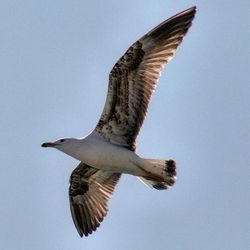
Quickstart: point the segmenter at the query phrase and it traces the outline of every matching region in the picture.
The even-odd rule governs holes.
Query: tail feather
[[[176,166],[175,161],[171,160],[163,160],[147,159],[153,166],[155,168],[161,169],[162,175],[162,177],[159,181],[159,177],[157,178],[156,179],[154,175],[145,177],[138,177],[144,184],[150,187],[154,188],[158,190],[164,190],[174,185],[174,184],[176,180]]]

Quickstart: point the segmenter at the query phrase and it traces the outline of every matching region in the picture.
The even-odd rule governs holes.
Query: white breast
[[[137,167],[137,162],[140,161],[140,157],[133,152],[127,149],[108,142],[98,134],[90,134],[90,135],[80,140],[79,139],[79,144],[70,155],[79,160],[93,167],[100,169],[104,169],[108,171],[112,171],[116,172],[127,173],[138,175],[140,171]]]

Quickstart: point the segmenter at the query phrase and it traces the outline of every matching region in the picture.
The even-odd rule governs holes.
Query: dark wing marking
[[[118,61],[113,68],[109,77],[109,82],[108,93],[104,109],[95,131],[111,142],[125,147],[131,150],[135,150],[135,141],[145,117],[148,105],[152,94],[160,77],[161,71],[165,65],[173,56],[178,46],[191,25],[195,14],[195,6],[180,13],[165,21],[152,30],[132,45],[122,57]]]
[[[70,179],[69,195],[70,203],[70,207],[73,220],[78,232],[81,237],[84,235],[87,236],[97,229],[102,221],[106,215],[108,210],[108,201],[113,192],[116,185],[120,178],[120,174],[116,173],[112,173],[96,169],[89,166],[81,162],[72,173]]]

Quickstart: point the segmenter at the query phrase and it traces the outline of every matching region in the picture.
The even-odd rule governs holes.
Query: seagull
[[[45,142],[40,146],[55,148],[80,161],[79,165],[75,168],[70,177],[69,196],[71,214],[76,228],[81,237],[89,235],[99,227],[108,211],[108,202],[122,174],[124,173],[136,176],[146,185],[158,190],[164,190],[174,185],[176,178],[176,165],[174,160],[145,159],[136,154],[136,139],[145,117],[150,99],[159,79],[163,68],[172,58],[177,48],[191,25],[197,8],[194,6],[164,21],[133,44],[117,62],[111,71],[109,77],[108,91],[105,105],[99,121],[94,130],[85,137],[77,138],[64,138],[51,142]]]

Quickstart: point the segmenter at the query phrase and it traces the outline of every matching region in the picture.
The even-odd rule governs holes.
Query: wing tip
[[[144,39],[149,37],[153,38],[157,38],[159,36],[167,30],[172,26],[173,26],[177,23],[182,23],[184,28],[185,26],[187,30],[185,33],[187,32],[191,25],[196,13],[196,6],[193,6],[183,11],[178,13],[167,19],[148,32],[147,34],[142,37],[139,41],[143,41]]]
[[[185,17],[189,16],[189,19],[192,21],[197,11],[197,7],[195,5],[187,9],[182,11],[171,17],[167,20],[165,21],[167,22],[173,20],[177,18],[181,18],[185,16],[187,16]]]
[[[197,10],[197,6],[195,5],[179,13],[174,16],[173,17],[181,15],[184,15],[188,13],[192,13],[195,14]]]
[[[84,237],[82,236],[87,237],[97,230],[97,229],[100,225],[101,224],[97,225],[96,227],[90,228],[92,229],[85,231],[83,230],[79,231],[78,229],[78,233],[81,238],[82,238]]]

